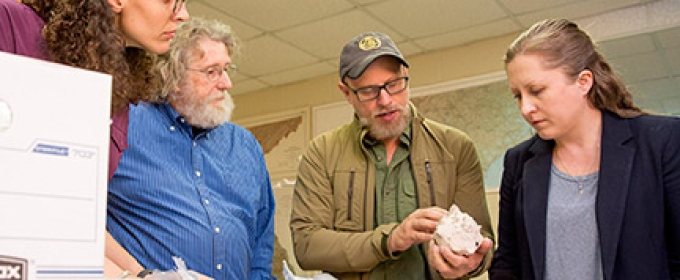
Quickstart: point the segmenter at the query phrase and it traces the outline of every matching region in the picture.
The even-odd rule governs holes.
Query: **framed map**
[[[276,202],[275,225],[275,245],[273,267],[273,273],[283,280],[283,275],[278,275],[282,270],[282,260],[286,260],[292,270],[303,275],[313,272],[303,272],[298,266],[293,254],[290,230],[288,226],[291,208],[291,203],[299,160],[310,138],[309,131],[309,108],[305,108],[297,110],[289,111],[238,121],[238,124],[250,130],[263,148]]]
[[[305,108],[298,110],[290,111],[239,121],[239,125],[241,125],[252,132],[262,147],[265,154],[267,165],[273,185],[281,184],[285,184],[295,179],[299,158],[310,139],[309,132],[309,110]]]

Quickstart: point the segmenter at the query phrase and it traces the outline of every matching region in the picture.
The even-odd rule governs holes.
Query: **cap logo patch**
[[[378,48],[381,46],[381,40],[374,36],[366,36],[360,40],[358,44],[359,48],[366,51]]]

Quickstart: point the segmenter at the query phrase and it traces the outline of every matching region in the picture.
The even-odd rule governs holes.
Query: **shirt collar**
[[[192,134],[194,131],[192,126],[187,122],[185,118],[178,113],[169,103],[165,103],[158,105],[161,111],[167,118],[170,124],[169,130],[174,130],[179,128],[186,132],[189,135],[193,136],[194,138],[203,135],[208,138],[210,130],[208,129],[201,130],[202,132],[197,135]]]

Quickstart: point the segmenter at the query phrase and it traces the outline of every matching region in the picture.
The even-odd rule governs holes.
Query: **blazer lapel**
[[[610,113],[603,111],[603,124],[601,144],[602,148],[597,199],[597,215],[603,266],[604,279],[611,279],[613,272],[620,232],[624,217],[631,173],[635,151],[634,146],[630,140],[632,136],[628,122]]]
[[[526,228],[528,242],[535,275],[536,279],[543,279],[545,266],[546,224],[548,188],[550,177],[550,170],[552,163],[552,150],[555,142],[549,141],[539,140],[529,149],[535,156],[527,161],[524,167],[522,192],[523,190],[523,196],[524,220]]]

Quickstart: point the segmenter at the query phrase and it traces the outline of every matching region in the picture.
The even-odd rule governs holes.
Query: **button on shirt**
[[[214,129],[200,132],[196,135],[172,107],[166,104],[156,105],[142,103],[131,107],[128,139],[129,147],[124,153],[118,168],[109,185],[107,228],[114,238],[136,258],[143,267],[165,271],[174,269],[173,255],[182,258],[189,268],[216,279],[271,279],[271,266],[273,247],[274,200],[269,178],[261,148],[251,133],[241,127],[228,123]]]
[[[410,141],[408,133],[403,133],[400,138],[400,143],[395,151],[391,161],[387,163],[386,146],[381,142],[369,140],[365,140],[376,167],[376,207],[375,224],[379,225],[402,221],[411,213],[416,210],[415,186],[409,156],[409,149]]]
[[[402,222],[406,217],[417,209],[417,201],[415,184],[410,159],[411,129],[409,124],[399,138],[400,142],[393,155],[391,160],[388,164],[385,145],[381,142],[367,138],[363,140],[376,167],[376,190],[375,225]],[[385,261],[377,265],[370,274],[370,280],[387,279],[393,280],[408,279],[419,279],[427,273],[426,261],[423,253],[418,246],[412,246],[402,253],[398,259]]]

